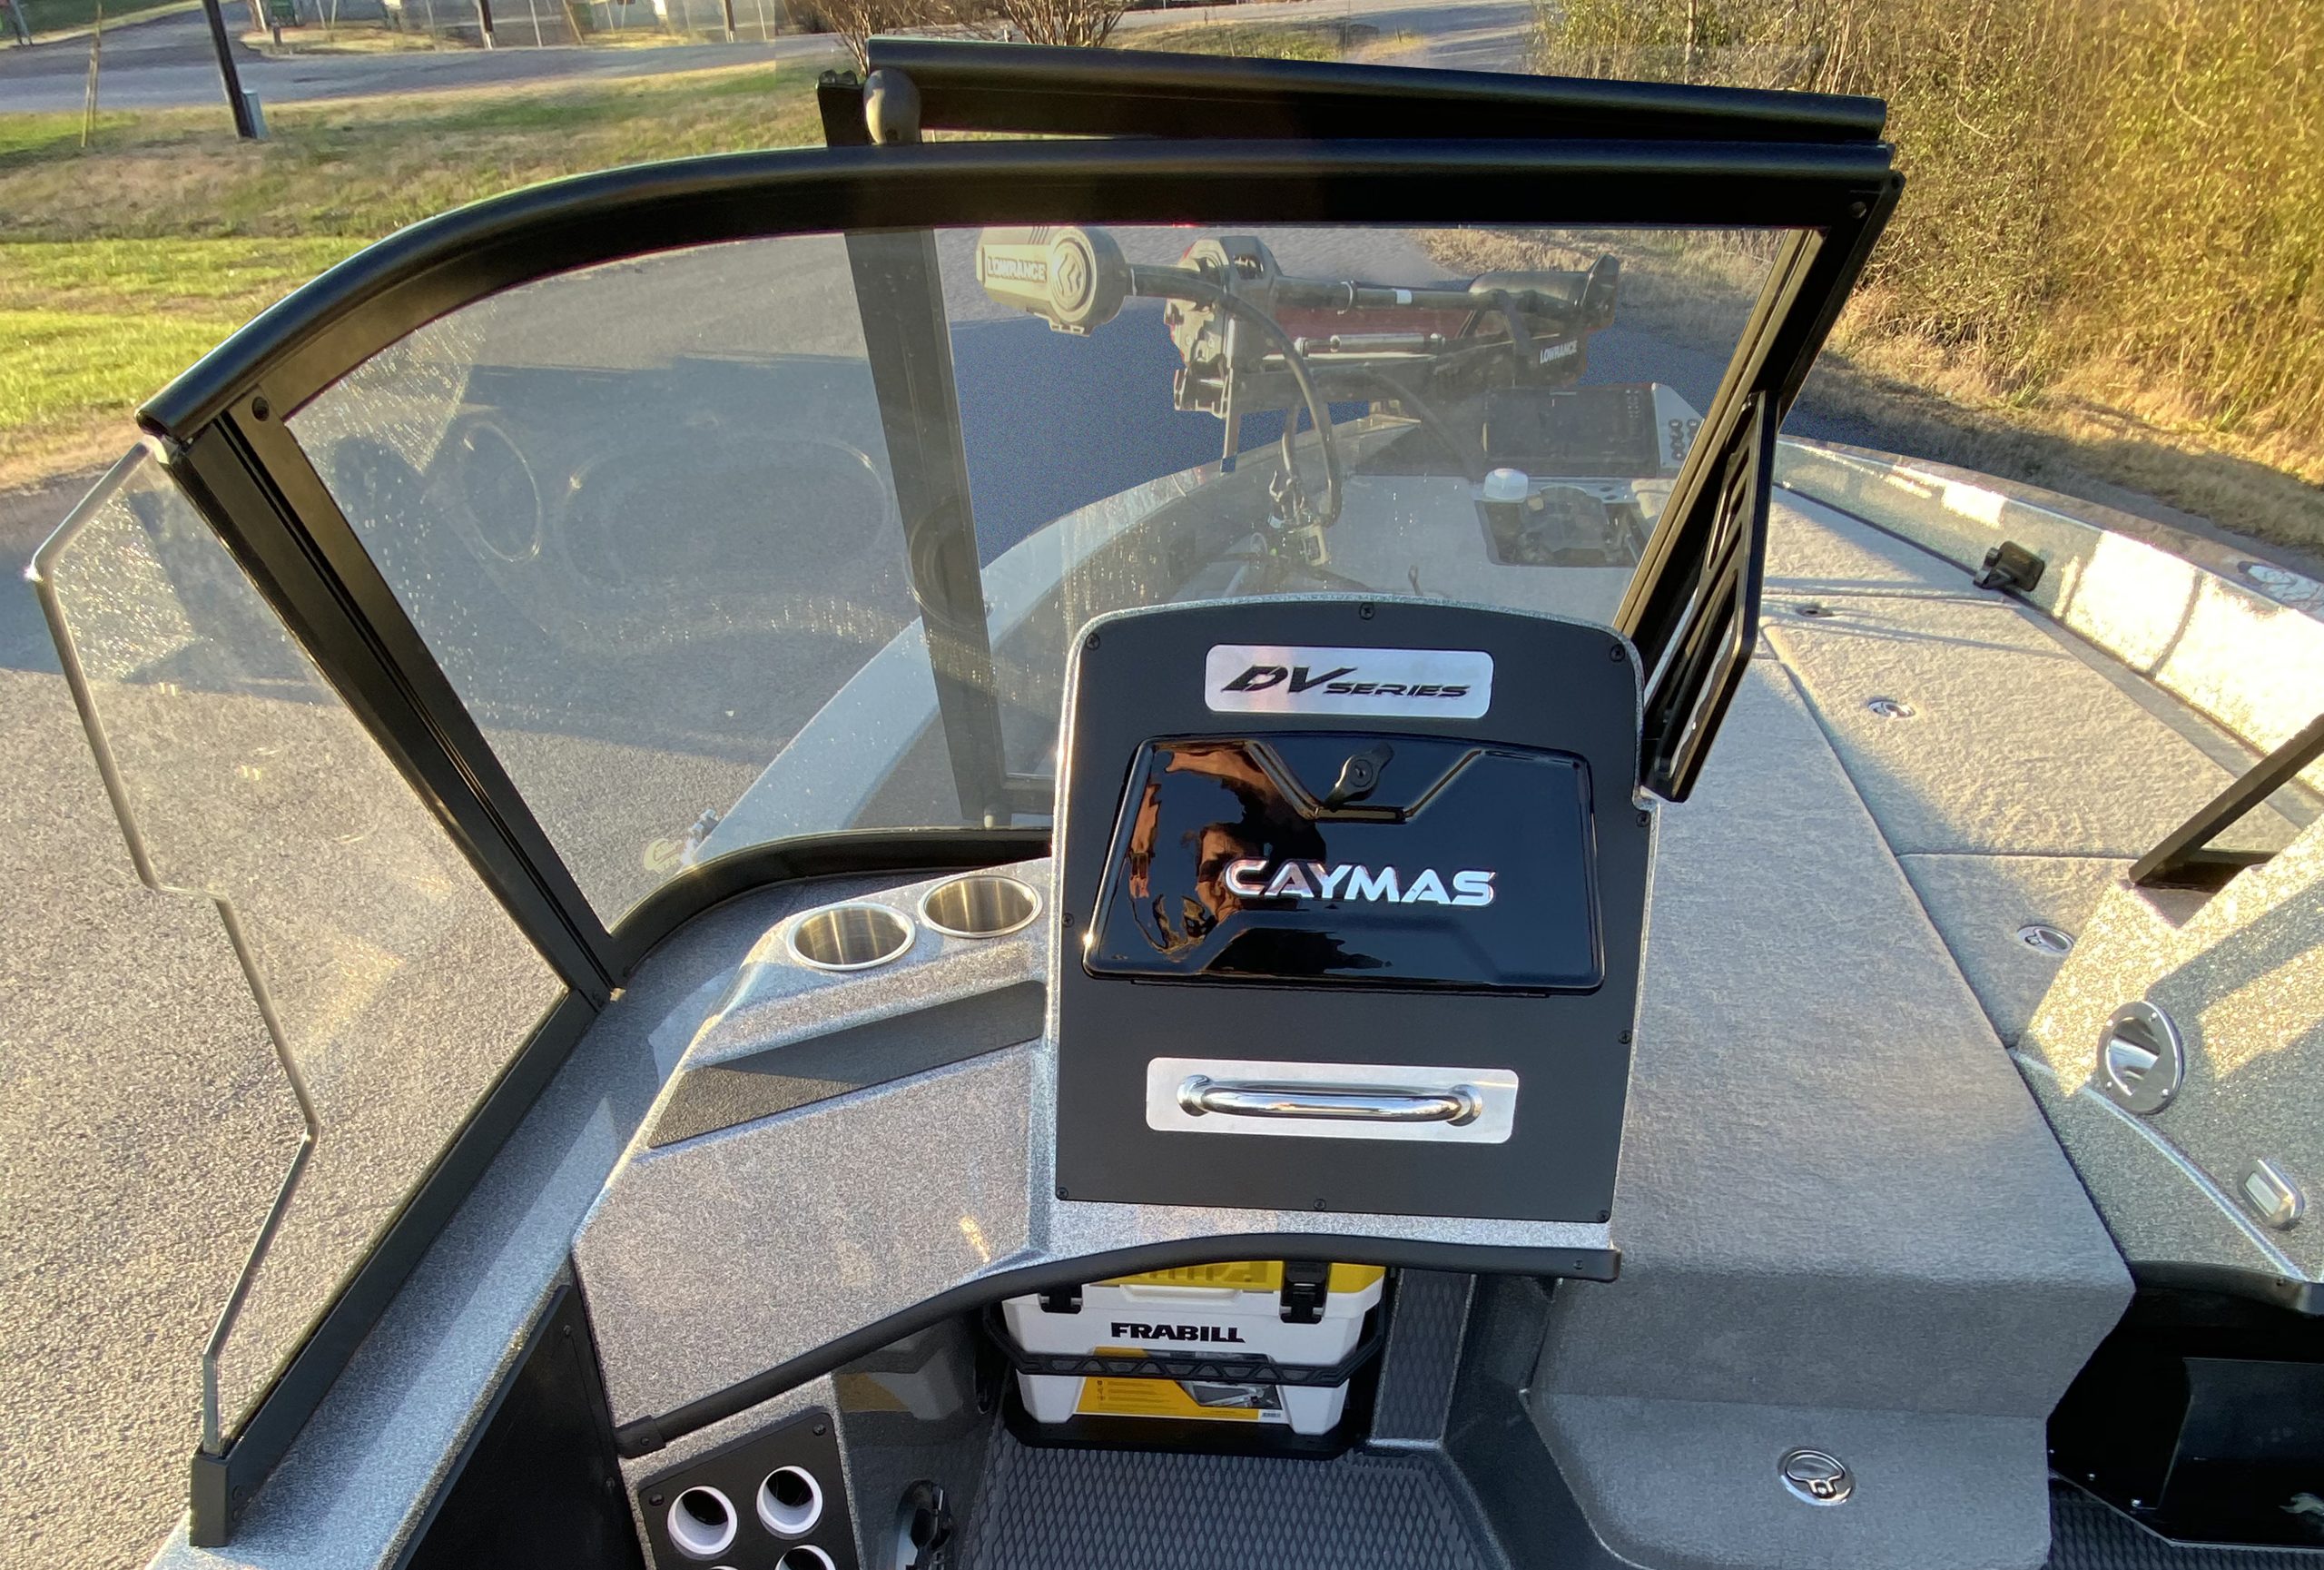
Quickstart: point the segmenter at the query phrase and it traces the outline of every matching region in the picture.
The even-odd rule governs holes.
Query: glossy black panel
[[[1603,1222],[1611,1215],[1644,925],[1652,815],[1630,794],[1639,755],[1640,678],[1629,645],[1601,627],[1437,601],[1320,597],[1164,607],[1109,617],[1084,630],[1068,676],[1053,918],[1081,959],[1051,976],[1058,1047],[1057,1183],[1060,1200]],[[1288,1125],[1259,1137],[1157,1126],[1148,1120],[1149,1066],[1160,1057],[1214,1061],[1227,1079],[1251,1062],[1461,1068],[1515,1077],[1511,1135],[1498,1143],[1329,1137]],[[1329,649],[1341,663],[1465,650],[1492,672],[1481,716],[1347,714],[1285,706],[1260,714],[1213,707],[1212,653],[1260,647]],[[1340,878],[1341,910],[1265,893],[1290,864],[1314,887],[1313,862],[1398,871],[1399,902],[1354,909]],[[1493,871],[1492,905],[1404,903],[1400,896],[1425,868],[1456,898],[1458,872]],[[1260,891],[1226,910],[1226,880],[1236,860],[1260,860],[1235,875]],[[1531,928],[1459,927],[1479,916]],[[1593,987],[1539,983],[1601,976]]]
[[[1572,755],[1428,736],[1344,732],[1149,741],[1138,753],[1115,828],[1095,935],[1083,959],[1090,975],[1584,991],[1602,981],[1594,886],[1589,768]],[[1374,783],[1356,793],[1339,788],[1352,772]]]

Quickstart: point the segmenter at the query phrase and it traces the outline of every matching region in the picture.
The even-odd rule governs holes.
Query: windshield
[[[436,321],[363,365],[300,410],[290,425],[593,904],[609,924],[684,865],[747,845],[832,830],[1047,821],[1068,642],[1090,617],[1122,607],[1224,597],[1324,592],[1452,598],[1604,622],[1612,616],[1784,239],[1776,232],[1295,226],[1006,230],[803,236],[678,250],[524,285]]]

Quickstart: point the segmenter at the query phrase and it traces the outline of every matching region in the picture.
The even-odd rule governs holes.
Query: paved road
[[[831,56],[836,48],[827,37],[803,35],[766,43],[712,44],[653,48],[524,47],[369,55],[270,57],[236,44],[242,84],[269,104],[517,83],[631,79],[672,72]],[[1384,35],[1412,35],[1415,46],[1394,56],[1398,63],[1478,70],[1521,70],[1533,15],[1528,0],[1452,0],[1448,5],[1401,0],[1277,0],[1263,5],[1131,14],[1124,22],[1128,28],[1181,25],[1213,15],[1240,21],[1348,17],[1379,27]],[[220,82],[205,20],[197,11],[132,24],[108,33],[103,44],[103,102],[113,109],[200,106],[220,102]],[[85,41],[0,48],[0,112],[79,109],[88,59]],[[509,23],[503,36],[520,34],[521,25]]]

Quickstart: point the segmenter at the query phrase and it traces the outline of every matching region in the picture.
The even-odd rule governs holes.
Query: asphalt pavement
[[[267,54],[235,43],[237,67],[244,87],[270,104],[520,84],[625,80],[684,71],[828,58],[839,51],[826,35],[803,35],[761,43],[675,44],[657,47],[527,46],[512,42],[492,50],[462,48],[375,54]],[[1130,30],[1216,19],[1248,23],[1346,18],[1377,27],[1384,36],[1410,35],[1411,47],[1393,56],[1397,64],[1492,71],[1521,70],[1534,16],[1528,0],[1456,0],[1437,5],[1412,0],[1275,0],[1262,5],[1130,13],[1122,25]],[[201,106],[221,103],[220,77],[205,18],[198,10],[121,25],[106,31],[103,49],[101,102],[113,109]],[[0,113],[81,109],[89,54],[85,39],[67,39],[33,45],[0,47]]]

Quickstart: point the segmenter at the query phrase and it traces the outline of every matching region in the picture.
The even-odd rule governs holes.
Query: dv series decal
[[[1205,670],[1206,704],[1213,713],[1480,718],[1490,709],[1493,669],[1492,657],[1481,651],[1264,646],[1216,645],[1207,653]]]

